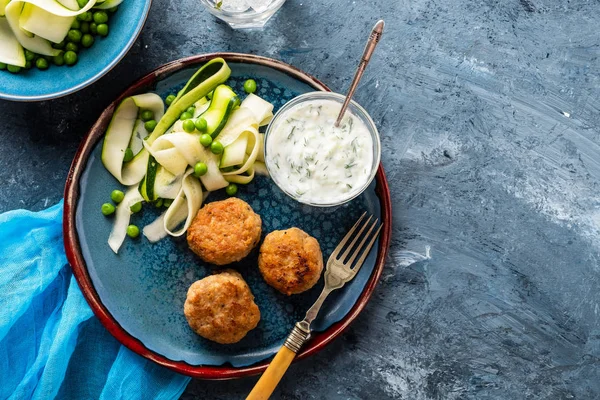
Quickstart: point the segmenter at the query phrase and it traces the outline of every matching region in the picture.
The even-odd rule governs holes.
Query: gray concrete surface
[[[214,19],[194,0],[171,1],[155,0],[145,30],[127,57],[103,79],[81,92],[58,100],[34,104],[0,103],[3,122],[0,132],[0,211],[23,207],[38,210],[59,201],[70,162],[83,135],[104,107],[132,81],[163,63],[183,56],[214,51],[248,52],[281,59],[317,76],[337,92],[346,90],[368,30],[379,17],[387,20],[386,32],[356,95],[379,125],[383,144],[383,162],[390,182],[394,207],[392,247],[383,277],[370,304],[350,329],[322,353],[291,367],[274,397],[287,399],[600,399],[600,119],[600,74],[599,3],[593,0],[466,0],[326,1],[289,0],[264,31],[236,32]],[[228,382],[192,381],[182,399],[242,399],[257,379],[251,378]]]

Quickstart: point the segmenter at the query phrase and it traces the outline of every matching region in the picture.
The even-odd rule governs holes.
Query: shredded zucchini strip
[[[79,10],[80,9],[79,5],[76,0],[57,0],[59,3],[68,9],[75,11]],[[96,4],[99,4],[100,2],[101,1],[97,1]]]
[[[193,118],[197,118],[207,110],[210,106],[210,102],[206,97],[202,97],[202,98],[195,103],[194,102],[195,110],[194,108]]]
[[[175,199],[178,194],[180,189],[182,185],[182,181],[184,176],[183,174],[175,176],[165,169],[166,168],[159,167],[156,174],[154,182],[154,193],[158,198],[167,199]]]
[[[164,228],[164,219],[166,212],[164,212],[157,218],[151,223],[145,226],[142,230],[143,235],[152,243],[158,242],[159,241],[167,236],[168,236],[167,232]]]
[[[247,171],[252,167],[256,160],[257,156],[259,152],[259,134],[257,129],[253,127],[247,127],[240,135],[247,135],[248,137],[247,147],[244,152],[249,155],[248,156],[245,162],[239,169],[229,172],[223,173],[224,176],[237,175],[241,174]]]
[[[251,109],[244,107],[243,102],[241,107],[233,112],[229,120],[221,132],[216,139],[224,145],[225,149],[233,144],[243,135],[247,135],[248,139],[247,148],[242,150],[249,155],[245,162],[239,169],[229,172],[223,173],[224,176],[241,174],[247,171],[253,164],[256,160],[260,149],[260,142],[258,130],[258,121],[255,115]],[[265,101],[256,96],[254,96],[261,101]]]
[[[147,93],[126,98],[117,108],[114,113],[105,136],[102,151],[102,161],[106,169],[121,183],[128,186],[139,183],[143,178],[146,173],[149,156],[148,152],[143,149],[129,162],[123,163],[125,152],[131,141],[134,134],[140,108],[152,110],[156,118],[160,118],[164,112],[164,106],[161,98],[157,95],[153,93]]]
[[[55,25],[64,26],[66,22],[64,18],[71,18],[90,10],[95,4],[96,0],[90,0],[86,6],[78,10],[71,10],[55,0],[12,0],[6,6],[4,10],[5,15],[14,36],[22,47],[36,53],[49,56],[57,56],[61,51],[53,48],[48,40],[42,36],[53,36],[51,31]],[[36,16],[36,9],[41,9],[50,20],[46,20],[44,24],[36,24],[35,20],[27,26],[37,31],[40,36],[34,35],[29,36],[20,22],[27,23],[27,16],[21,22],[21,15],[24,9],[34,17]]]
[[[201,206],[204,198],[202,188],[198,180],[192,174],[194,170],[190,168],[184,175],[181,187],[177,195],[165,213],[160,216],[150,224],[143,228],[143,234],[150,242],[155,242],[160,240],[168,235],[178,237],[182,235],[186,232]]]
[[[9,0],[0,0],[0,17],[4,17],[5,15],[5,8],[8,4],[11,1]]]
[[[123,199],[117,207],[114,224],[108,240],[108,244],[113,251],[117,254],[126,236],[127,230],[132,212],[130,208],[135,204],[144,200],[138,190],[137,186],[133,185],[128,188]]]
[[[184,176],[181,190],[165,214],[164,223],[164,229],[169,235],[177,237],[183,235],[187,230],[201,206],[203,198],[202,188],[198,180],[192,174],[194,170],[190,168]],[[185,219],[185,224],[177,230],[175,230]],[[185,218],[181,219],[184,214]]]
[[[200,178],[205,187],[209,191],[213,191],[226,187],[228,183],[219,169],[219,156],[212,153],[199,143],[199,135],[182,132],[173,132],[173,133],[159,137],[152,145],[149,150],[158,162],[175,175],[182,173],[188,165],[192,167],[199,162],[203,162],[207,165],[208,169],[207,173]]]
[[[248,94],[248,95],[241,104],[239,108],[245,108],[251,111],[255,117],[258,122],[258,125],[261,126],[267,125],[273,118],[273,111],[274,105],[266,101],[258,96],[253,94]]]
[[[232,143],[243,133],[246,128],[251,127],[258,129],[259,126],[256,118],[253,112],[249,109],[241,107],[234,111],[233,111],[228,121],[216,139],[225,147],[226,147]]]
[[[253,167],[254,168],[254,172],[258,175],[269,176],[269,175],[268,171],[264,162],[256,161]]]
[[[71,17],[76,16],[85,12],[89,10],[96,5],[96,0],[91,0],[87,3],[85,7],[77,10],[71,10],[55,0],[12,0],[9,4],[28,3],[45,10],[50,13],[57,16],[62,17]]]
[[[95,9],[109,9],[115,7],[119,5],[124,1],[122,0],[107,0],[99,4],[94,6]]]
[[[236,175],[229,175],[225,176],[225,178],[228,182],[232,183],[241,184],[246,184],[250,183],[253,179],[255,175],[255,171],[253,166],[247,169],[247,171],[248,175],[244,175],[240,174]]]
[[[24,30],[45,39],[55,43],[60,43],[67,35],[76,16],[67,17],[57,16],[44,9],[29,3],[25,3],[19,19],[19,26]]]
[[[259,133],[259,150],[256,161],[259,162],[264,163],[265,161],[265,156],[264,152],[265,146],[265,135],[261,133]]]
[[[157,119],[158,123],[152,134],[148,137],[147,142],[151,145],[156,139],[162,135],[178,120],[180,115],[189,107],[205,96],[217,86],[225,81],[229,78],[231,71],[226,62],[221,58],[214,58],[201,67],[186,84],[161,118]]]
[[[12,65],[23,67],[25,66],[26,62],[23,48],[14,35],[6,18],[0,16],[0,62]],[[2,0],[0,0],[1,4]],[[2,11],[1,7],[0,11]]]

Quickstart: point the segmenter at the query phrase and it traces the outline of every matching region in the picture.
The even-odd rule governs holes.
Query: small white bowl
[[[300,198],[296,194],[286,190],[285,185],[278,181],[277,174],[270,173],[275,168],[270,159],[268,150],[272,129],[287,111],[296,106],[303,103],[312,102],[316,100],[331,100],[343,105],[346,96],[336,93],[319,91],[306,93],[294,98],[281,107],[268,126],[265,135],[265,163],[272,179],[279,188],[290,197],[299,202],[307,205],[319,207],[334,207],[348,202],[363,193],[371,183],[376,175],[380,160],[381,154],[379,133],[375,124],[365,109],[354,101],[351,101],[346,112],[350,112],[362,121],[368,129],[373,143],[373,154],[370,172],[368,179],[364,185],[356,192],[350,192],[348,197],[340,197],[337,201],[329,203],[321,203],[311,202]]]
[[[200,0],[201,4],[213,15],[229,24],[232,29],[243,29],[262,28],[279,9],[284,4],[286,0],[273,0],[268,3],[264,7],[258,8],[258,11],[250,7],[250,3],[246,1],[241,1],[231,4],[242,4],[242,7],[237,9],[228,7],[227,0],[224,0],[222,4],[218,6],[219,0]]]

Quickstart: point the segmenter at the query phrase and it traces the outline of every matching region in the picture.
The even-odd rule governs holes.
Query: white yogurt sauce
[[[266,147],[266,153],[269,172],[275,181],[286,191],[301,201],[316,204],[329,204],[348,199],[361,190],[370,178],[373,160],[373,142],[369,131],[364,122],[347,110],[339,127],[333,126],[341,108],[341,103],[329,100],[315,100],[296,105],[279,116],[270,129]]]

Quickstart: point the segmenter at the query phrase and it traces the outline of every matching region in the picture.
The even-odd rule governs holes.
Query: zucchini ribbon
[[[93,8],[110,8],[119,4],[122,0],[110,0],[102,1],[90,0],[84,7],[80,8],[76,0],[0,0],[0,62],[25,68],[26,63],[24,49],[43,55],[52,57],[58,55],[61,51],[52,47],[52,43],[61,43],[67,35],[75,18],[79,15],[88,11]]]
[[[237,95],[229,87],[223,84],[230,76],[230,69],[222,58],[215,58],[204,65],[193,75],[165,112],[162,99],[158,95],[150,93],[128,97],[116,109],[105,136],[102,151],[102,161],[107,170],[123,185],[129,186],[124,200],[117,208],[117,217],[108,243],[116,254],[123,242],[131,213],[130,206],[140,201],[153,202],[163,199],[172,199],[172,203],[163,214],[150,224],[143,228],[143,234],[152,243],[168,236],[181,236],[186,232],[209,192],[225,188],[230,182],[244,184],[251,182],[256,173],[267,175],[264,163],[264,136],[258,132],[259,127],[268,124],[273,116],[273,105],[257,96],[250,93],[240,105]],[[223,145],[223,154],[216,155],[200,144],[200,132],[185,132],[179,116],[194,104],[193,117],[207,119],[207,132]],[[151,134],[147,132],[140,117],[142,109],[152,111],[157,124]],[[200,162],[206,164],[207,172],[198,179],[193,174],[195,165]],[[125,154],[130,148],[134,156],[130,161],[124,162]],[[212,91],[213,95],[210,101],[205,97]]]

